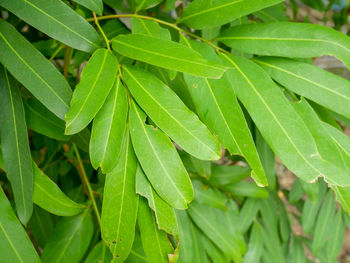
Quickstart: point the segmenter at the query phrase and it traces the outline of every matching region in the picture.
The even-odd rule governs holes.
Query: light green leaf
[[[286,7],[285,3],[282,2],[282,3],[263,9],[258,11],[254,13],[254,15],[264,22],[270,22],[287,21],[290,19],[289,18],[286,14]]]
[[[117,163],[119,154],[120,153],[126,128],[126,124],[128,112],[128,98],[124,87],[119,78],[118,77],[104,104],[94,119],[90,143],[90,159],[93,167],[97,170],[100,166],[103,173],[108,173],[114,168]]]
[[[103,13],[103,1],[101,0],[74,0],[74,2],[78,3],[85,7],[94,12],[98,15],[101,16]]]
[[[83,70],[81,76],[81,81],[76,87],[74,91],[69,110],[65,117],[66,123],[66,134],[73,134],[78,132],[85,128],[95,116],[103,105],[112,87],[115,80],[118,68],[118,63],[116,57],[110,52],[105,49],[99,49],[94,52],[88,63]]]
[[[0,5],[7,9],[26,22],[49,36],[62,42],[76,49],[88,52],[91,52],[100,46],[100,40],[98,34],[90,24],[82,17],[64,3],[62,1],[52,0],[0,0]]]
[[[192,181],[195,192],[195,200],[200,203],[203,204],[213,207],[219,208],[224,210],[228,210],[226,205],[227,199],[225,195],[217,189],[213,188],[210,188],[210,186],[206,186],[201,183],[201,182],[197,180]]]
[[[63,118],[69,107],[69,102],[73,93],[67,82],[54,66],[37,50],[11,25],[3,20],[0,20],[0,60],[16,79],[20,82],[45,106],[63,120]],[[11,4],[16,1],[9,1],[5,0],[4,2]]]
[[[226,69],[227,68],[215,62],[209,61],[205,59],[198,53],[178,43],[171,41],[161,39],[139,34],[133,34],[131,35],[122,35],[115,37],[112,41],[113,49],[122,55],[157,66],[169,69],[209,78],[218,78],[222,76]]]
[[[47,263],[56,262],[54,263],[63,262],[77,263],[81,260],[88,248],[93,234],[93,224],[89,209],[86,209],[83,213],[74,217],[68,217],[60,219],[55,228],[54,231],[44,249],[41,258],[43,263]]]
[[[103,241],[100,241],[91,251],[84,262],[87,263],[108,263],[112,262],[113,258],[112,254],[111,253],[108,248]]]
[[[60,119],[45,107],[37,100],[33,98],[31,98],[24,101],[25,117],[28,128],[34,131],[54,139],[62,141],[67,141],[69,138],[69,136],[64,135],[64,131],[65,125],[64,121]]]
[[[135,34],[140,34],[147,35],[151,37],[167,40],[171,41],[171,36],[169,30],[166,29],[159,26],[159,24],[154,21],[137,18],[132,18],[130,21],[132,28],[132,33]]]
[[[204,252],[204,248],[198,235],[198,231],[194,225],[191,221],[186,212],[178,210],[176,212],[177,220],[179,228],[179,239],[180,253],[179,257],[178,262],[182,262],[187,263],[187,262],[200,263],[206,261],[206,256]]]
[[[244,167],[236,165],[225,166],[223,165],[213,165],[212,168],[212,174],[210,179],[209,182],[215,186],[219,187],[224,185],[228,185],[240,182],[242,180],[245,178],[249,177],[251,170],[249,167]]]
[[[350,81],[312,65],[305,63],[289,59],[268,57],[261,57],[254,60],[258,64],[263,67],[266,72],[275,80],[290,90],[298,94],[316,102],[331,110],[336,112],[350,119]]]
[[[34,206],[33,213],[30,221],[29,222],[29,228],[36,241],[41,248],[43,248],[51,235],[54,229],[54,223],[52,218],[50,214],[39,207],[38,206]]]
[[[225,263],[229,262],[229,261],[221,251],[214,245],[212,241],[211,241],[203,235],[201,235],[202,237],[202,241],[204,245],[204,250],[205,248],[206,253],[211,260],[211,262],[220,263]]]
[[[259,210],[260,204],[260,203],[257,199],[253,198],[247,198],[239,214],[239,222],[241,222],[240,226],[240,230],[242,233],[246,233],[246,232],[250,227],[256,217],[257,214]]]
[[[140,229],[142,244],[149,263],[168,263],[168,254],[173,253],[173,248],[170,242],[167,237],[166,233],[158,229],[154,215],[152,210],[148,207],[146,199],[141,199],[139,203],[138,220],[138,224]]]
[[[173,208],[171,207],[162,199],[159,196],[154,190],[145,175],[140,166],[138,166],[136,176],[136,193],[146,198],[147,198],[149,207],[154,211],[157,222],[158,228],[170,234],[177,236],[178,234],[178,230],[175,213]]]
[[[193,189],[188,175],[174,146],[166,135],[160,130],[145,124],[146,119],[146,115],[140,110],[136,104],[132,100],[129,117],[131,137],[135,152],[142,167],[148,179],[159,196],[174,208],[181,209],[187,208],[187,204],[193,200]]]
[[[306,262],[306,258],[304,249],[303,245],[301,241],[295,237],[294,237],[292,242],[292,247],[290,250],[290,262],[300,263],[304,263]]]
[[[350,38],[342,33],[330,28],[314,24],[299,23],[291,22],[277,22],[275,23],[258,23],[234,27],[232,27],[222,32],[223,33],[216,39],[237,50],[252,54],[272,56],[280,56],[302,58],[310,58],[325,55],[331,55],[342,61],[348,67],[350,67],[350,49],[348,48],[350,44]]]
[[[327,252],[326,254],[330,262],[332,262],[336,261],[336,260],[339,255],[344,243],[345,226],[343,222],[342,215],[342,211],[340,209],[332,219],[332,231],[329,232],[330,238],[329,236],[329,240],[327,244]]]
[[[262,233],[261,227],[258,222],[253,224],[252,230],[250,234],[249,240],[247,253],[245,254],[243,262],[246,263],[256,263],[260,262],[260,259],[263,251],[263,247],[264,243],[262,239]]]
[[[253,1],[249,0],[217,0],[213,1],[209,0],[195,0],[186,7],[183,12],[181,16],[178,20],[179,23],[184,23],[190,27],[197,29],[209,28],[222,25],[226,23],[230,22],[236,19],[272,5],[282,2],[284,0],[257,0]]]
[[[12,209],[11,205],[1,187],[0,188],[0,244],[1,250],[0,257],[0,261],[5,263],[20,262],[30,262],[37,263],[41,262],[39,257],[28,236],[25,230],[20,223],[17,218]]]
[[[129,255],[129,256],[125,262],[128,263],[148,263],[147,259],[144,252],[142,245],[141,238],[139,234],[135,233],[135,236],[133,246],[130,254]]]
[[[144,9],[152,8],[153,7],[159,4],[163,0],[132,0],[133,6],[134,4],[134,9],[137,11]]]
[[[222,214],[219,214],[220,212],[225,213],[222,210],[202,205],[195,201],[189,206],[188,211],[192,219],[195,223],[223,252],[223,253],[236,262],[242,262],[242,254],[245,252],[241,250],[240,244],[236,243],[236,241],[231,232],[227,230],[227,225],[222,223],[218,220]]]
[[[123,67],[123,76],[131,93],[135,99],[142,108],[150,117],[154,123],[180,146],[186,151],[192,155],[200,159],[215,160],[220,158],[220,148],[218,143],[203,123],[201,123],[196,115],[188,109],[172,90],[152,74],[142,69],[131,67]]]
[[[0,103],[1,107],[0,116],[1,147],[5,169],[13,191],[16,205],[16,211],[21,222],[25,225],[29,220],[31,216],[33,207],[32,201],[34,180],[34,174],[32,168],[32,163],[27,131],[25,120],[25,115],[21,96],[17,84],[11,75],[0,65]]]
[[[248,111],[264,138],[276,154],[289,169],[303,180],[310,182],[322,175],[328,183],[344,186],[350,184],[350,179],[343,170],[330,163],[326,162],[321,158],[314,139],[305,124],[289,103],[289,102],[280,89],[258,65],[244,58],[228,56],[224,55],[224,57],[233,67],[228,73],[232,84],[238,97],[242,102]]]
[[[135,192],[135,178],[137,166],[137,161],[132,147],[128,129],[125,134],[122,150],[116,166],[111,172],[107,174],[104,189],[104,195],[102,209],[102,227],[101,231],[103,240],[106,242],[112,253],[115,262],[123,262],[128,257],[134,240],[136,220],[139,200],[138,196]]]
[[[77,203],[68,198],[52,180],[40,170],[33,161],[33,167],[35,178],[33,200],[34,203],[44,209],[53,214],[61,216],[72,216],[80,213],[84,210],[85,206]]]
[[[231,193],[235,196],[240,196],[258,198],[268,198],[269,194],[269,193],[265,188],[259,187],[255,184],[251,182],[242,181],[234,184],[225,185],[221,188],[226,191]]]

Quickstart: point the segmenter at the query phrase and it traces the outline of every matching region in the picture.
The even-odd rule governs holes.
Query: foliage
[[[350,121],[350,82],[346,79],[315,66],[312,59],[324,55],[333,56],[350,68],[350,37],[334,29],[316,24],[289,21],[283,0],[195,0],[191,1],[157,0],[10,0],[0,0],[0,106],[1,136],[0,171],[0,262],[274,262],[307,262],[309,258],[325,262],[335,262],[343,245],[345,229],[350,226],[350,140],[343,132]],[[334,28],[340,29],[345,22],[347,6],[344,1],[308,1],[302,3],[325,13],[335,7],[333,15]],[[297,176],[291,188],[284,188],[277,179],[275,158]],[[300,4],[290,0],[289,4],[296,18]]]

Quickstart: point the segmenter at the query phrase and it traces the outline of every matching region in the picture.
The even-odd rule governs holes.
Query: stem
[[[85,171],[79,152],[75,144],[73,144],[73,148],[77,158],[78,164],[80,168],[81,173],[83,182],[86,186],[88,191],[89,199],[91,200],[96,216],[98,223],[101,229],[101,219],[99,211],[95,200],[93,192]]]
[[[68,69],[70,62],[70,56],[71,48],[67,46],[65,49],[64,56],[64,65],[63,69],[64,73],[64,76],[67,80],[68,76]]]
[[[95,23],[102,35],[106,43],[106,44],[108,51],[112,52],[111,51],[110,46],[109,44],[109,41],[103,30],[100,25],[98,20],[99,20],[96,15],[94,11],[93,13],[93,18]]]
[[[63,49],[65,45],[61,44],[55,51],[49,59],[49,61],[52,61],[62,49],[62,47]]]
[[[98,17],[94,16],[94,18],[88,18],[87,21],[95,21],[102,20],[118,18],[133,17],[147,20],[151,20],[156,22],[167,26],[173,28],[179,32],[183,33],[191,37],[201,40],[201,41],[206,43],[214,48],[218,51],[219,51],[227,53],[227,51],[221,48],[210,41],[198,36],[179,27],[176,24],[167,22],[153,17],[135,14],[116,14],[114,15],[109,15]]]

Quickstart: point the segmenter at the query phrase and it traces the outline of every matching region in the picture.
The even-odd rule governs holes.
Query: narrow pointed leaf
[[[330,235],[327,247],[327,256],[330,262],[331,261],[335,261],[339,255],[342,248],[343,247],[345,230],[346,228],[343,222],[341,209],[340,211],[339,209],[335,216],[331,219],[332,221],[332,231],[329,233]]]
[[[69,102],[73,93],[67,82],[55,67],[37,50],[11,25],[3,20],[0,20],[0,59],[3,64],[19,82],[20,82],[45,106],[63,120],[63,118],[69,107]],[[4,1],[7,3],[11,3],[14,1]]]
[[[237,95],[245,106],[264,138],[276,154],[287,167],[298,176],[307,181],[312,181],[321,175],[331,184],[343,185],[348,185],[350,181],[343,170],[321,159],[314,139],[305,124],[289,103],[287,99],[279,88],[259,66],[252,62],[242,57],[231,57],[224,55],[225,60],[229,62],[233,67],[229,72],[229,79],[235,90]]]
[[[22,100],[19,90],[15,81],[4,68],[1,64],[0,66],[0,103],[1,107],[0,116],[1,127],[0,125],[1,139],[1,148],[3,156],[4,164],[14,195],[18,217],[23,224],[27,223],[31,216],[33,207],[32,201],[34,180],[34,176],[28,138],[27,129],[25,121],[25,115]]]
[[[113,258],[111,253],[109,250],[109,249],[103,241],[100,241],[91,251],[88,256],[84,262],[87,263],[108,263],[112,262]]]
[[[350,81],[312,65],[305,63],[283,58],[261,57],[254,60],[256,62],[265,69],[266,72],[275,80],[290,90],[298,94],[326,107],[331,110],[340,114],[347,118],[350,118]]]
[[[39,257],[28,236],[26,232],[17,218],[12,209],[11,205],[1,187],[0,188],[0,244],[1,250],[0,257],[0,261],[5,263],[18,262],[30,262],[37,263],[41,262]]]
[[[54,229],[54,223],[52,218],[50,214],[44,210],[37,206],[34,206],[33,213],[30,221],[29,222],[29,228],[36,241],[41,248],[43,248],[47,242],[52,233]]]
[[[257,214],[259,210],[260,204],[258,200],[253,198],[248,198],[245,202],[239,214],[239,221],[242,222],[240,226],[240,231],[243,233],[245,233],[250,227],[256,217]]]
[[[104,189],[104,195],[102,209],[102,239],[106,242],[112,253],[115,262],[123,262],[128,257],[134,240],[136,220],[139,200],[138,196],[135,192],[135,178],[137,166],[137,161],[130,140],[129,132],[126,131],[123,146],[117,165],[111,172],[107,174]]]
[[[136,233],[135,236],[133,246],[131,252],[129,256],[125,262],[128,263],[148,263],[148,262],[143,249],[140,234]]]
[[[154,21],[137,18],[132,18],[130,22],[131,22],[132,30],[133,34],[140,34],[147,35],[152,37],[157,38],[168,40],[170,41],[171,39],[170,31],[165,28],[160,27],[159,24]]]
[[[209,28],[222,25],[232,21],[236,19],[254,12],[279,3],[283,0],[256,0],[253,2],[249,0],[218,0],[214,1],[208,0],[195,0],[188,5],[184,10],[181,16],[177,22],[184,23],[190,27],[197,29]]]
[[[91,52],[100,46],[100,40],[97,33],[91,25],[82,17],[64,3],[65,2],[54,0],[13,0],[9,1],[5,0],[0,0],[0,5],[7,9],[26,22],[49,36],[62,42],[76,49],[88,52]]]
[[[200,122],[197,116],[187,108],[172,90],[152,74],[144,70],[132,67],[124,67],[123,75],[129,89],[134,98],[155,124],[187,152],[200,159],[217,160],[220,156],[220,148],[218,143],[204,124]]]
[[[350,67],[350,49],[348,48],[350,44],[350,38],[342,33],[330,28],[313,24],[285,22],[277,22],[275,23],[258,23],[247,25],[232,27],[222,32],[217,39],[227,45],[237,50],[248,53],[253,54],[273,56],[280,56],[302,58],[310,58],[325,55],[331,55],[342,61],[348,67]]]
[[[260,262],[260,260],[263,250],[263,243],[264,245],[262,238],[261,227],[258,223],[254,223],[250,236],[249,241],[247,253],[245,254],[243,262],[246,263],[256,263]]]
[[[71,216],[76,215],[80,213],[84,210],[85,206],[77,203],[68,198],[52,180],[40,170],[33,161],[33,167],[35,178],[33,200],[34,203],[44,209],[53,214],[61,216]]]
[[[83,213],[74,217],[68,217],[60,219],[56,226],[54,231],[44,249],[41,258],[43,263],[48,262],[65,262],[76,263],[80,262],[88,248],[93,234],[93,224],[89,209],[86,209]]]
[[[183,209],[187,208],[187,204],[193,199],[193,189],[188,175],[175,148],[168,137],[161,131],[145,124],[146,116],[133,101],[131,105],[129,118],[130,122],[130,131],[133,145],[138,159],[148,179],[157,193],[169,204],[173,207],[179,209]]]
[[[135,10],[138,11],[144,9],[152,8],[153,7],[159,4],[163,0],[133,0],[133,3],[135,7]]]
[[[171,41],[161,39],[139,34],[133,34],[131,35],[122,35],[115,37],[112,41],[113,49],[122,55],[151,64],[152,65],[159,66],[164,68],[210,78],[219,78],[225,72],[226,68],[218,63],[206,60],[198,53],[178,43]]]
[[[93,122],[92,133],[90,143],[90,159],[93,167],[97,170],[100,166],[103,173],[108,173],[114,168],[118,160],[119,153],[120,153],[123,141],[123,137],[125,133],[128,110],[128,106],[127,95],[124,87],[119,78],[118,77],[111,91],[101,109],[96,116]]]
[[[140,229],[142,244],[149,263],[165,263],[169,262],[168,258],[168,254],[173,253],[173,249],[170,242],[167,237],[166,233],[161,230],[159,230],[156,224],[156,220],[151,209],[147,206],[147,200],[141,199],[139,204],[138,219],[138,224]]]
[[[101,16],[103,13],[103,1],[101,0],[74,0],[74,2],[78,3],[85,7],[94,12],[98,15]]]
[[[226,205],[227,199],[225,195],[217,189],[213,188],[211,188],[208,186],[203,185],[200,181],[194,179],[193,184],[195,192],[195,200],[200,203],[203,204],[213,207],[219,208],[224,210],[228,210]]]
[[[69,110],[65,117],[66,123],[66,134],[73,134],[78,132],[87,126],[99,111],[107,97],[112,87],[116,77],[118,66],[117,58],[110,52],[105,49],[97,49],[92,56],[82,72],[80,82],[76,87],[74,91]]]
[[[157,225],[159,229],[164,231],[170,234],[177,236],[178,234],[177,224],[174,209],[170,206],[162,199],[159,196],[154,190],[148,180],[146,176],[143,172],[141,167],[138,165],[136,176],[136,193],[143,196],[143,197],[147,198],[149,207],[154,211],[157,222]]]

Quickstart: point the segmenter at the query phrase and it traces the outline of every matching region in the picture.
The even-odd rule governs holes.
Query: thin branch
[[[107,37],[100,25],[99,22],[99,20],[96,15],[94,11],[93,14],[93,18],[95,23],[102,35],[106,43],[107,48],[111,53],[111,51],[108,38]]]

